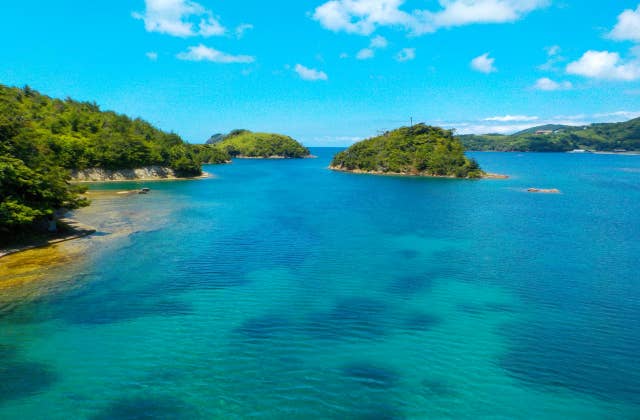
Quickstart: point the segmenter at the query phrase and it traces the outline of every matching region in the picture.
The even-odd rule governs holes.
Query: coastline
[[[289,157],[281,155],[263,156],[251,156],[239,155],[232,158],[234,159],[272,159],[276,160],[297,159],[313,159],[318,157],[314,155],[310,155],[299,157]]]
[[[205,179],[214,177],[214,175],[207,172],[203,172],[202,175],[193,177],[178,177],[174,175],[168,176],[154,176],[132,177],[119,177],[115,178],[111,177],[102,177],[104,178],[94,177],[91,179],[83,179],[81,180],[73,177],[70,181],[72,183],[79,183],[83,184],[100,183],[134,182],[138,181],[145,182],[172,181],[184,181]]]
[[[51,234],[42,234],[28,240],[23,244],[9,246],[5,248],[0,248],[0,259],[7,256],[34,249],[48,247],[57,244],[88,236],[96,232],[96,229],[71,218],[60,218],[59,223],[66,227],[64,231]]]
[[[431,178],[458,179],[467,179],[471,180],[476,179],[509,179],[508,175],[492,173],[486,173],[482,176],[477,178],[462,177],[458,177],[446,175],[431,175],[419,173],[397,172],[369,171],[358,169],[349,170],[341,167],[329,166],[328,169],[338,172],[357,174],[363,174],[383,176],[395,176],[408,177]]]

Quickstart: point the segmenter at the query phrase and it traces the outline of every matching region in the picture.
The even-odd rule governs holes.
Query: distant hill
[[[555,131],[568,129],[573,128],[572,126],[553,124],[548,124],[546,125],[538,126],[523,130],[514,134],[515,135],[530,134],[534,134],[540,131]]]
[[[222,137],[224,138],[214,143],[216,147],[227,153],[232,157],[271,158],[275,157],[288,158],[301,158],[310,156],[309,150],[296,140],[288,136],[279,134],[267,133],[256,133],[246,130],[235,130]]]
[[[461,143],[454,138],[451,131],[422,124],[418,124],[411,127],[404,127],[388,132],[383,135],[358,142],[335,156],[331,164],[330,168],[335,170],[381,174],[390,174],[428,176],[442,176],[464,178],[477,178],[485,175],[476,162],[466,157]]]
[[[457,136],[467,150],[488,151],[520,151],[543,152],[564,152],[579,149],[595,151],[640,151],[640,117],[625,122],[615,123],[600,123],[583,126],[547,125],[535,127],[510,135],[491,134],[487,135],[463,135]]]
[[[219,133],[213,135],[204,143],[207,144],[215,144],[220,142],[226,138],[226,135]]]

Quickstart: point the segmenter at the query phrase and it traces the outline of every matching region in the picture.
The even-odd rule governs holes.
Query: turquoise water
[[[0,311],[0,419],[248,418],[386,419],[391,418],[640,418],[640,156],[474,153],[488,171],[513,175],[509,180],[461,180],[384,177],[335,173],[325,169],[335,149],[315,149],[318,159],[277,161],[246,160],[205,168],[216,176],[202,181],[153,183],[151,194],[96,199],[96,206],[79,211],[76,217],[99,228],[99,235],[75,242],[85,250],[81,259],[49,273],[47,292]],[[561,195],[526,194],[527,187],[560,188]],[[97,189],[126,190],[144,184],[104,184]]]

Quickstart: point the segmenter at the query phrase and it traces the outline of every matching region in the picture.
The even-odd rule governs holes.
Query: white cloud
[[[372,59],[375,55],[375,53],[373,49],[369,48],[365,48],[361,50],[356,54],[356,58],[359,60]]]
[[[640,4],[635,11],[631,9],[623,11],[618,17],[617,24],[608,35],[612,39],[622,41],[631,41],[640,42]]]
[[[475,70],[484,73],[488,74],[497,71],[497,69],[494,65],[495,59],[489,57],[489,52],[475,58],[471,62],[471,67]]]
[[[344,52],[339,55],[340,60],[341,59],[344,59],[349,58],[349,54]]]
[[[496,23],[513,22],[519,20],[523,15],[536,9],[544,7],[548,5],[550,1],[544,0],[440,0],[440,3],[444,10],[432,14],[427,12],[427,17],[431,17],[436,27],[446,27],[459,26],[477,23]]]
[[[370,42],[369,47],[362,49],[356,54],[356,58],[359,60],[372,59],[375,55],[375,49],[383,49],[387,47],[388,43],[387,39],[381,36],[377,36],[372,38]]]
[[[625,62],[622,60],[619,54],[614,52],[589,50],[578,60],[568,64],[566,68],[567,73],[597,79],[609,80],[632,81],[640,79],[640,60],[636,60]]]
[[[560,46],[554,45],[545,48],[548,58],[546,62],[538,67],[539,70],[548,71],[555,70],[555,65],[561,62],[565,61],[565,58],[559,55],[561,50]]]
[[[157,32],[180,37],[184,37],[201,36],[206,37],[225,34],[226,30],[219,22],[212,12],[198,3],[188,0],[145,0],[146,9],[144,13],[133,13],[133,17],[144,21],[145,29],[149,32]]]
[[[157,61],[158,57],[158,53],[156,52],[148,52],[145,54],[148,59],[152,61]]]
[[[328,76],[325,72],[314,69],[308,68],[300,64],[296,64],[294,69],[297,74],[304,80],[313,81],[324,80],[328,80]]]
[[[396,55],[396,60],[400,62],[404,62],[412,60],[416,58],[415,48],[403,48],[403,49],[399,51]]]
[[[212,48],[207,47],[201,43],[199,46],[190,46],[186,52],[182,52],[177,55],[177,58],[181,60],[192,61],[205,61],[228,64],[231,63],[251,63],[255,61],[255,57],[246,55],[231,55]]]
[[[546,47],[545,49],[549,57],[552,57],[558,55],[561,50],[560,46],[556,45],[553,45],[553,46]]]
[[[255,27],[251,24],[245,24],[242,24],[237,27],[236,26],[235,33],[237,38],[242,38],[246,32],[253,29]]]
[[[406,0],[330,0],[316,8],[312,17],[328,30],[367,35],[372,33],[379,27],[391,26],[402,28],[417,35],[432,32],[443,27],[450,27],[481,23],[497,23],[512,22],[518,20],[527,13],[548,5],[551,0],[439,0],[439,9],[434,11],[425,9],[408,12],[400,9]]]
[[[537,80],[534,86],[535,89],[544,91],[548,91],[569,90],[573,88],[572,82],[567,81],[557,82],[549,78],[544,77]]]
[[[385,48],[389,45],[387,39],[382,36],[378,35],[371,40],[370,44],[370,48],[374,48],[379,49]]]
[[[522,121],[520,122],[529,121],[534,121],[540,118],[536,116],[516,115],[506,115],[504,116],[498,116],[486,118],[485,117],[484,121],[509,122],[515,122]]]
[[[594,117],[599,118],[612,119],[610,118],[617,119],[628,120],[640,117],[640,111],[617,111],[613,112],[595,114]]]

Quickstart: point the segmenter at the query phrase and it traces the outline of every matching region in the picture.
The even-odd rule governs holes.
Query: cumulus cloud
[[[204,61],[227,64],[236,63],[251,63],[255,61],[255,57],[246,55],[233,55],[222,52],[213,48],[208,47],[202,44],[189,47],[187,51],[178,54],[177,58],[181,60],[192,61]]]
[[[370,45],[371,46],[369,47],[378,49],[385,48],[389,45],[387,39],[382,36],[379,36],[379,35],[371,39]]]
[[[359,60],[372,59],[375,55],[375,50],[385,48],[389,45],[387,39],[381,36],[377,36],[372,38],[368,47],[361,50],[356,54],[356,58]]]
[[[412,60],[416,58],[415,48],[403,48],[403,49],[399,51],[396,55],[396,60],[400,62],[404,62]]]
[[[303,80],[314,81],[324,80],[328,80],[328,76],[325,72],[310,68],[308,68],[300,64],[296,64],[294,70]]]
[[[573,88],[572,82],[567,81],[557,82],[549,78],[544,77],[537,80],[534,86],[535,89],[544,91],[548,91],[569,90]]]
[[[485,73],[487,74],[492,73],[498,71],[494,64],[495,59],[489,57],[489,52],[479,56],[475,58],[471,61],[471,67],[475,70],[479,72]]]
[[[156,32],[181,37],[201,36],[206,37],[225,34],[226,30],[220,23],[213,13],[198,3],[188,0],[145,0],[146,9],[144,13],[133,13],[133,17],[144,21],[145,29],[149,32]]]
[[[537,67],[539,69],[545,71],[555,70],[555,65],[566,60],[564,57],[560,56],[561,49],[559,45],[554,45],[545,48],[547,55],[547,61],[543,64]]]
[[[433,32],[443,27],[450,27],[481,23],[500,23],[516,21],[529,12],[547,6],[551,0],[438,0],[440,8],[436,10],[420,9],[409,12],[400,9],[406,0],[330,0],[317,7],[312,17],[327,29],[337,32],[341,31],[364,35],[368,35],[372,33],[379,27],[389,26],[402,28],[416,35]]]
[[[627,120],[636,118],[640,116],[640,111],[614,111],[616,112],[601,113],[593,115],[597,118],[601,118],[610,119],[612,118],[617,119]]]
[[[522,122],[527,121],[534,121],[540,118],[536,116],[516,115],[506,115],[504,116],[497,116],[485,118],[484,121],[508,122],[514,122],[518,121]]]
[[[618,16],[617,23],[613,29],[608,35],[612,39],[622,41],[629,41],[640,42],[640,4],[635,11],[631,9],[625,10]]]
[[[148,59],[152,61],[157,61],[158,57],[158,53],[156,52],[148,52],[145,54]]]
[[[237,38],[242,38],[246,32],[253,29],[255,27],[251,24],[246,24],[246,23],[240,25],[236,27],[235,32]]]
[[[614,52],[589,50],[578,60],[568,64],[566,68],[567,73],[595,79],[627,81],[632,81],[640,79],[640,60],[635,60],[624,62],[618,53]]]
[[[359,60],[372,59],[375,55],[375,53],[373,49],[369,48],[365,48],[361,50],[356,54],[356,58]]]

